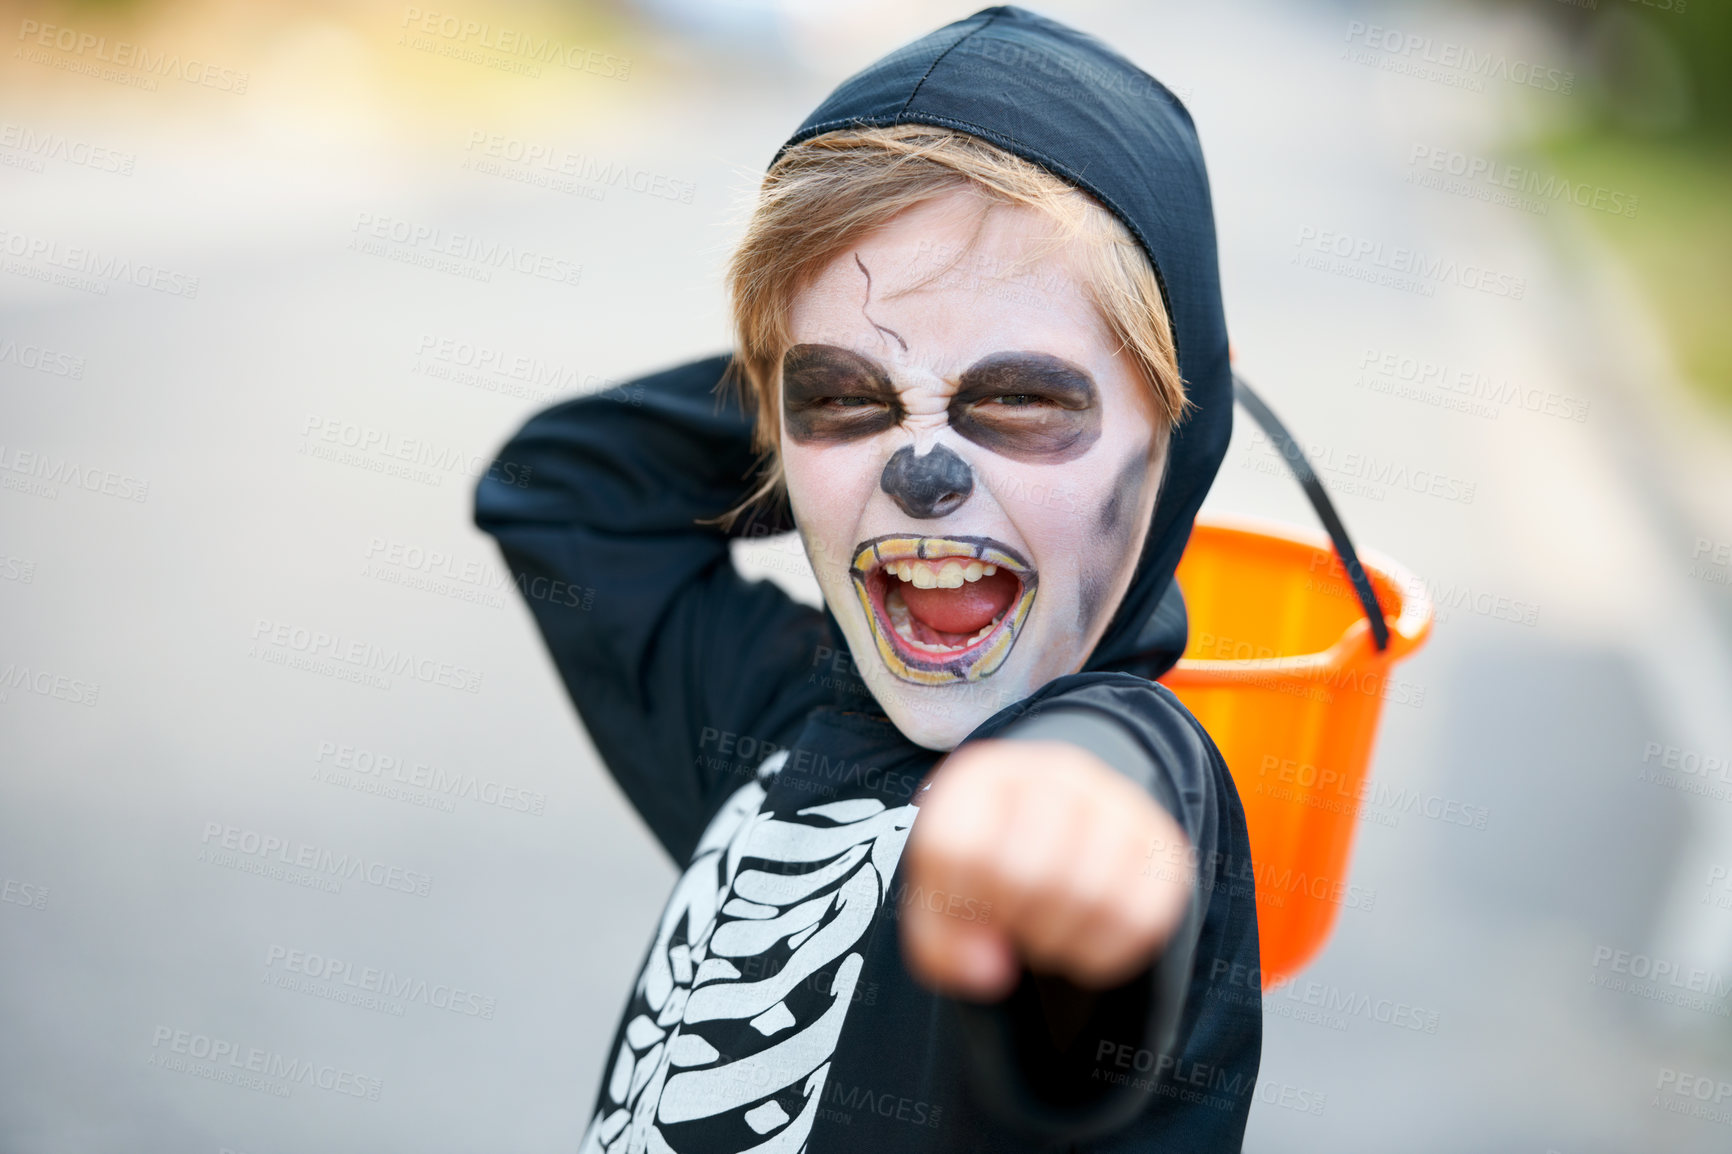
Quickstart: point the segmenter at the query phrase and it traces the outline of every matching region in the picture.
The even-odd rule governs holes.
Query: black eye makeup
[[[964,438],[1011,459],[1033,463],[1062,463],[1081,455],[1099,439],[1102,416],[1093,380],[1082,368],[1049,353],[1001,352],[982,358],[963,373],[948,408],[949,424]]]
[[[784,356],[782,372],[783,411],[788,435],[800,443],[826,443],[872,435],[897,425],[906,415],[890,378],[881,365],[867,357],[836,346],[820,344],[796,344]]]

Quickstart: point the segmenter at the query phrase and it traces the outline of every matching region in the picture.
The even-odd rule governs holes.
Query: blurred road
[[[720,276],[742,193],[806,111],[855,67],[973,6],[897,4],[771,19],[703,43],[672,28],[619,79],[585,72],[524,77],[398,40],[401,28],[310,17],[295,37],[229,49],[255,76],[246,95],[67,88],[34,95],[11,58],[8,122],[134,156],[128,173],[60,160],[0,167],[0,467],[0,906],[0,1149],[10,1152],[573,1149],[602,1071],[606,1040],[674,873],[600,769],[489,543],[468,526],[471,475],[522,420],[555,398],[725,346]],[[1312,450],[1358,541],[1413,568],[1441,608],[1435,639],[1403,670],[1416,704],[1389,704],[1352,877],[1377,895],[1371,910],[1344,910],[1329,950],[1292,985],[1267,995],[1264,1066],[1246,1148],[1255,1151],[1724,1151],[1732,1141],[1732,1038],[1725,995],[1732,972],[1732,668],[1713,548],[1732,534],[1667,488],[1665,357],[1575,204],[1501,204],[1447,178],[1543,117],[1569,114],[1567,94],[1429,66],[1381,47],[1369,24],[1562,68],[1533,27],[1434,8],[1098,2],[1043,6],[1106,39],[1175,88],[1194,111],[1210,161],[1238,363]],[[1265,443],[1241,427],[1208,508],[1311,524],[1308,507]],[[198,1046],[331,1070],[329,1086],[201,1074]],[[379,77],[415,53],[418,67],[448,69],[453,93],[410,116]],[[313,636],[413,657],[371,680],[304,651]],[[811,594],[789,542],[746,549],[742,563]],[[160,269],[143,284],[93,277],[79,248]],[[23,453],[76,462],[87,481],[56,481]],[[281,862],[350,862],[301,885]],[[528,255],[517,272],[480,255],[498,244]],[[377,970],[394,994],[356,994]]]

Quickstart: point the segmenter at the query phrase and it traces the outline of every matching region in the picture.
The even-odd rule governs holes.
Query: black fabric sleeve
[[[1216,855],[1218,753],[1187,712],[1150,683],[1126,676],[1049,697],[992,736],[1013,740],[1068,742],[1091,753],[1144,788],[1181,825],[1189,845],[1151,848],[1144,870],[1182,870],[1188,860],[1196,866],[1187,914],[1161,954],[1143,971],[1117,989],[1089,991],[1058,977],[1025,972],[1007,1000],[991,1005],[959,1005],[975,1070],[974,1082],[990,1111],[1009,1126],[1061,1140],[1080,1140],[1119,1130],[1147,1106],[1152,1079],[1126,1086],[1101,1077],[1120,1066],[1123,1053],[1142,1055],[1135,1068],[1156,1072],[1167,1069],[1186,1043],[1182,1033],[1198,941],[1213,883],[1208,871]]]
[[[822,611],[795,602],[772,583],[743,580],[729,561],[729,533],[701,523],[734,507],[748,492],[756,463],[750,444],[751,420],[728,390],[716,392],[729,358],[705,359],[552,407],[531,419],[506,445],[476,492],[476,524],[496,538],[581,718],[605,763],[663,846],[678,862],[687,859],[708,817],[728,788],[748,782],[761,753],[776,747],[824,696],[807,674],[827,634]],[[792,528],[781,512],[734,526],[734,535]]]

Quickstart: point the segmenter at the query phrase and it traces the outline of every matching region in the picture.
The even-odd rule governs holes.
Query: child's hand
[[[1178,824],[1139,787],[1080,747],[1061,742],[985,741],[968,745],[946,759],[923,795],[905,855],[902,939],[906,961],[917,978],[941,992],[974,1000],[995,1000],[1011,992],[1022,963],[1039,972],[1060,975],[1081,986],[1104,990],[1129,979],[1162,950],[1186,913],[1194,884],[1187,839]]]

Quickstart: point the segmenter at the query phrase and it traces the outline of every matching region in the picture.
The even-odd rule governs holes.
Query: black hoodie
[[[939,756],[904,739],[862,684],[835,620],[733,570],[727,533],[702,523],[737,505],[754,477],[750,419],[721,382],[726,356],[691,363],[539,414],[510,442],[477,492],[477,523],[498,539],[598,751],[653,833],[684,867],[611,1046],[582,1150],[787,1151],[1239,1150],[1262,1043],[1255,912],[1243,809],[1210,738],[1169,691],[1151,682],[1183,652],[1186,616],[1172,574],[1231,435],[1232,397],[1208,183],[1191,118],[1166,88],[1092,38],[1013,6],[987,9],[898,50],[841,85],[787,143],[850,125],[928,124],[968,132],[1032,161],[1091,194],[1124,223],[1150,255],[1163,289],[1192,410],[1177,432],[1135,579],[1082,673],[1060,678],[986,721],[969,738],[1070,739],[1141,783],[1183,826],[1196,853],[1198,884],[1187,924],[1145,974],[1101,996],[1029,973],[1005,1003],[980,1008],[933,995],[905,971],[895,922],[900,901],[946,902],[906,890],[897,862],[917,811],[913,794]],[[789,529],[786,507],[733,527],[735,537]],[[990,919],[971,903],[948,912]]]

